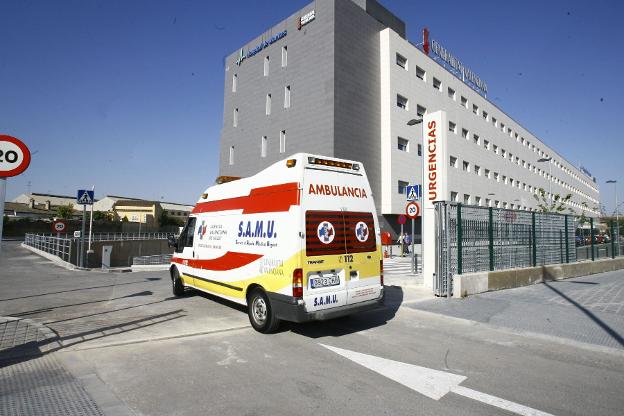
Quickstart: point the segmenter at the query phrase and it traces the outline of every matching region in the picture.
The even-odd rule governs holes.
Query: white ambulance
[[[281,320],[299,322],[334,318],[377,307],[383,300],[383,271],[379,227],[370,187],[362,163],[306,154],[295,154],[288,159],[276,163],[251,177],[234,180],[208,188],[197,203],[178,239],[169,241],[175,248],[170,269],[174,295],[182,296],[188,286],[247,306],[250,322],[257,331],[268,333],[276,330]]]

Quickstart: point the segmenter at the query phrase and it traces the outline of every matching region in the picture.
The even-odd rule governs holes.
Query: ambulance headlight
[[[288,159],[286,164],[288,168],[290,168],[296,166],[296,164],[297,160],[295,159]]]
[[[353,167],[353,170],[359,171],[360,169],[360,165],[358,164],[353,164],[352,169]]]

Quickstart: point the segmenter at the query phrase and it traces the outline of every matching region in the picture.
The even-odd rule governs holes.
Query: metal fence
[[[63,260],[77,265],[80,249],[80,238],[75,238],[70,234],[34,234],[26,233],[24,244],[45,252],[56,256]],[[94,233],[92,236],[92,242],[105,241],[126,241],[149,240],[166,240],[171,233]],[[88,237],[85,235],[83,250],[87,250]],[[145,263],[148,264],[164,264],[162,263]]]
[[[110,233],[93,233],[91,237],[91,241],[118,241],[141,240],[167,240],[168,235],[172,235],[175,233],[155,232],[133,233],[118,233],[112,232]],[[70,239],[76,238],[71,234],[64,233],[60,234],[61,238]],[[88,241],[88,233],[85,236],[85,241]],[[51,236],[57,236],[57,234],[44,234]]]
[[[568,215],[532,212],[463,205],[458,203],[438,202],[435,204],[436,216],[436,276],[434,290],[437,295],[444,296],[452,292],[451,279],[452,275],[474,272],[500,270],[577,261],[577,251],[575,247],[575,217]]]
[[[67,262],[71,262],[72,245],[74,244],[72,239],[44,235],[30,234],[26,234],[24,243],[29,246],[34,248],[56,256]]]
[[[164,254],[160,255],[142,256],[133,257],[132,265],[159,265],[168,264],[171,262],[172,254]]]

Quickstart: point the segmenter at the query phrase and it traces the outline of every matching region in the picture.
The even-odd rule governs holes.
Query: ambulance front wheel
[[[185,291],[184,283],[179,275],[178,269],[174,267],[171,271],[172,285],[172,291],[174,296],[179,297],[184,295]]]
[[[248,313],[251,325],[256,330],[262,333],[271,333],[276,331],[280,323],[280,321],[275,315],[269,300],[265,292],[261,289],[256,289],[249,295],[248,304]]]

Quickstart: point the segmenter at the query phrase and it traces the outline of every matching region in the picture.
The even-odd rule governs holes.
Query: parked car
[[[584,244],[584,238],[581,236],[580,235],[576,235],[575,238],[575,244],[578,248],[578,246],[583,246]]]

